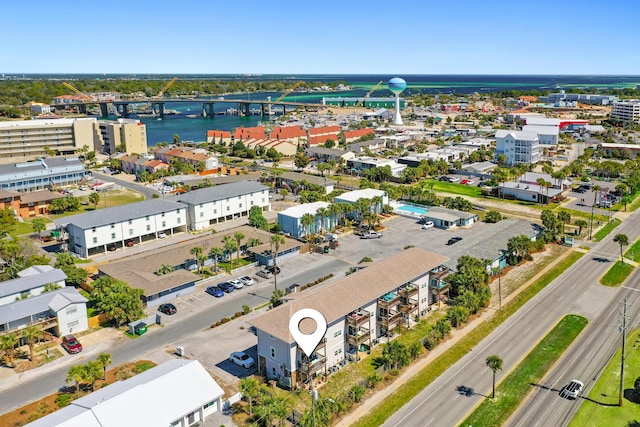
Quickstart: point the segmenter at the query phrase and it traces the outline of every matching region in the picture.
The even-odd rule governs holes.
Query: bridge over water
[[[202,116],[215,115],[214,108],[215,104],[237,104],[240,115],[251,115],[251,105],[259,105],[261,115],[271,115],[271,106],[281,106],[284,115],[287,107],[310,109],[316,109],[326,107],[322,104],[283,101],[236,99],[220,98],[213,99],[209,98],[192,98],[141,98],[130,100],[113,100],[107,101],[85,100],[80,100],[62,104],[52,104],[54,108],[73,106],[77,107],[79,112],[86,113],[88,105],[99,105],[102,116],[108,116],[108,104],[112,104],[115,108],[118,114],[124,117],[129,117],[132,112],[131,104],[150,104],[152,110],[161,117],[164,117],[166,104],[193,103],[201,103],[202,107]]]

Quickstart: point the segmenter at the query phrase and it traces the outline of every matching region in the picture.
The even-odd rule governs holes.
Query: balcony
[[[370,313],[365,310],[358,310],[348,314],[346,317],[346,323],[352,326],[357,327],[369,321]]]
[[[414,302],[406,304],[405,304],[400,307],[400,312],[408,315],[413,313],[418,310],[418,303]]]
[[[406,299],[408,299],[413,296],[418,294],[418,286],[414,284],[409,284],[402,286],[399,290],[399,294]]]
[[[450,273],[450,271],[447,267],[441,266],[438,267],[430,271],[430,278],[432,279],[436,279],[441,280],[445,277]]]
[[[370,340],[370,330],[365,328],[361,328],[353,333],[353,331],[348,331],[347,336],[347,341],[355,345],[356,347],[360,344]]]
[[[378,305],[384,307],[392,307],[398,304],[399,302],[399,295],[395,292],[390,292],[378,298]]]
[[[401,312],[392,312],[394,313],[390,313],[387,315],[380,315],[377,319],[380,324],[387,326],[389,330],[390,329],[396,324],[403,320]]]
[[[299,372],[307,376],[313,375],[315,373],[325,368],[326,361],[326,357],[318,355],[313,355],[315,356],[311,360],[303,361],[298,361],[298,365],[297,367]]]

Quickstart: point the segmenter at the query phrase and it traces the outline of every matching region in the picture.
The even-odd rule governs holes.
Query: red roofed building
[[[319,144],[323,144],[330,139],[338,143],[338,135],[341,130],[340,126],[328,126],[324,127],[312,128],[308,130],[309,137],[308,138],[308,146],[314,146]]]
[[[324,144],[327,140],[333,140],[337,145],[338,141],[338,136],[337,134],[333,135],[329,134],[328,135],[310,136],[308,140],[308,145],[309,147],[314,146],[316,146],[320,144]]]
[[[233,137],[234,141],[244,141],[250,139],[266,139],[265,128],[260,126],[255,127],[251,127],[245,128],[244,127],[236,128],[234,131]]]
[[[205,170],[210,170],[217,169],[219,166],[217,157],[200,148],[193,149],[184,147],[174,147],[170,146],[168,147],[156,147],[154,150],[154,156],[158,159],[170,164],[172,158],[175,158],[185,163],[197,166],[200,162],[204,163]]]
[[[346,142],[351,142],[356,140],[364,136],[369,135],[375,135],[375,131],[374,130],[370,128],[365,128],[367,129],[363,129],[344,131],[343,133]]]
[[[208,130],[207,135],[207,142],[211,143],[220,144],[227,144],[232,141],[232,136],[230,131],[216,130]]]
[[[285,140],[298,144],[302,142],[306,142],[307,136],[307,132],[299,126],[289,126],[285,127],[275,126],[269,137],[272,139]],[[302,138],[306,141],[301,141],[300,138]]]

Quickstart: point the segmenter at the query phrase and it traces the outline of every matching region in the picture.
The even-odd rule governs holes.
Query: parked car
[[[234,291],[236,289],[234,285],[229,282],[222,282],[220,283],[216,286],[226,293],[230,293]]]
[[[299,292],[300,290],[300,285],[295,283],[286,288],[286,292],[288,293],[292,293]]]
[[[447,241],[446,245],[452,245],[464,239],[461,237],[452,237]]]
[[[459,180],[459,178],[454,176],[452,177],[448,177],[448,181],[452,183],[458,182]]]
[[[224,291],[217,286],[210,286],[206,288],[206,293],[207,293],[215,297],[219,298],[224,296]]]
[[[469,179],[465,181],[467,182],[463,184],[467,185],[474,185],[475,181],[473,179]]]
[[[230,355],[229,359],[235,364],[244,368],[247,369],[254,366],[255,362],[253,358],[243,352],[235,352]]]
[[[561,390],[560,394],[562,397],[566,397],[570,399],[576,399],[580,394],[585,384],[578,380],[574,379]]]
[[[134,326],[134,334],[140,336],[147,332],[147,327],[146,323],[142,322]]]
[[[253,279],[249,276],[242,276],[244,277],[240,277],[238,280],[242,281],[245,286],[250,286],[254,284],[255,283]]]
[[[270,279],[273,275],[270,271],[265,269],[266,270],[261,270],[257,273],[255,274],[258,276],[266,279]]]
[[[70,354],[76,354],[82,352],[82,346],[79,342],[74,335],[69,334],[63,337],[61,346]]]
[[[469,181],[468,179],[464,179],[460,181],[460,184],[466,185],[470,182]]]
[[[172,315],[176,313],[177,311],[176,307],[173,304],[169,303],[164,303],[166,304],[161,304],[157,310],[167,315]]]
[[[434,228],[435,225],[434,225],[433,221],[426,221],[422,226],[421,228],[423,229],[427,229]]]
[[[236,280],[238,279],[234,280],[230,280],[229,283],[231,283],[234,287],[236,289],[240,289],[244,287],[244,283],[240,280]]]
[[[135,242],[133,239],[130,239],[125,241],[125,245],[128,247],[130,247],[134,246]]]
[[[85,185],[81,185],[80,187],[79,185],[79,190],[84,191],[88,189],[89,188]]]
[[[280,273],[280,268],[276,266],[267,266],[266,269],[272,273],[274,275],[276,275]]]
[[[116,251],[117,247],[115,244],[110,244],[112,245],[108,245],[107,248],[108,251]]]
[[[167,234],[164,232],[158,232],[157,237],[158,235],[158,238],[162,239],[167,237]]]
[[[363,239],[375,239],[380,238],[382,237],[382,233],[377,232],[373,230],[369,230],[365,232],[364,232],[362,236],[360,237]]]

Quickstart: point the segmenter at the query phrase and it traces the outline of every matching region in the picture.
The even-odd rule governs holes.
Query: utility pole
[[[498,288],[499,294],[499,310],[501,310],[502,306],[502,297],[501,278],[501,270],[502,272],[501,268],[498,273],[498,284],[499,290]]]
[[[626,321],[627,317],[626,315],[627,303],[627,299],[625,298],[623,303],[622,324],[621,329],[622,341],[621,364],[620,386],[619,395],[619,405],[621,408],[623,404],[624,382],[624,372],[625,354],[626,332]]]

